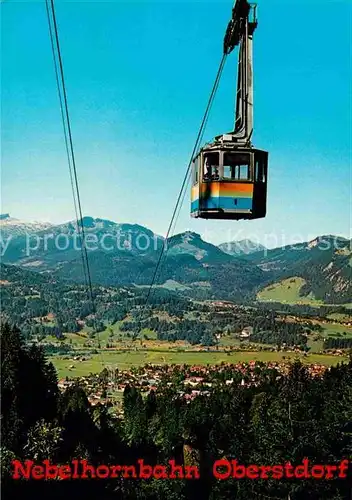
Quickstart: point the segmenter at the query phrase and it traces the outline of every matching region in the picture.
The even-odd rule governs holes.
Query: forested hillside
[[[270,472],[258,479],[215,478],[212,465],[219,459],[237,460],[239,464],[266,466],[288,463],[295,467],[308,458],[310,466],[328,464],[337,465],[352,454],[351,426],[352,418],[352,362],[327,370],[322,376],[314,377],[299,363],[293,364],[287,376],[263,365],[256,368],[257,385],[243,386],[240,382],[243,376],[233,367],[224,367],[223,375],[204,395],[188,400],[179,390],[182,373],[175,370],[172,376],[165,367],[163,381],[156,391],[151,390],[145,397],[132,385],[126,385],[123,398],[124,416],[122,420],[116,419],[106,406],[89,404],[84,388],[77,384],[70,386],[62,394],[58,389],[54,370],[38,347],[25,348],[20,331],[1,325],[1,353],[2,375],[1,379],[2,463],[2,493],[8,498],[60,498],[139,499],[210,500],[284,498],[295,500],[348,500],[350,493],[350,482],[342,473],[329,480],[310,478],[290,480],[274,479]],[[193,465],[198,472],[198,479],[167,479],[171,469],[165,468],[166,479],[125,479],[124,473],[109,479],[94,479],[38,480],[12,480],[14,458],[22,461],[28,459],[39,465],[44,458],[57,465],[72,464],[73,459],[86,460],[94,467],[104,464],[137,465],[139,459],[152,466],[164,464],[167,468],[170,459],[180,466]],[[224,379],[233,379],[232,385],[225,384]]]
[[[93,338],[95,334],[118,322],[120,331],[129,333],[132,338],[140,337],[143,330],[147,329],[155,332],[158,339],[171,341],[182,340],[194,345],[199,344],[210,346],[216,344],[216,334],[237,333],[250,324],[253,328],[253,341],[257,343],[306,347],[307,334],[317,328],[309,321],[304,325],[287,322],[283,322],[280,316],[264,307],[245,307],[232,305],[230,310],[194,300],[163,288],[156,288],[148,303],[148,307],[141,308],[145,303],[146,288],[128,287],[94,286],[95,315],[85,287],[68,281],[63,281],[51,274],[40,274],[13,266],[1,265],[2,278],[0,300],[2,318],[21,327],[22,333],[27,340],[34,338],[41,340],[48,336],[63,339],[65,333],[89,332],[89,336]]]
[[[352,260],[351,241],[346,239],[332,236],[323,236],[309,242],[247,255],[248,260],[256,264],[262,269],[272,273],[271,284],[286,278],[299,276],[305,279],[306,283],[300,291],[302,297],[311,294],[317,299],[329,303],[344,303],[351,302],[352,292]]]

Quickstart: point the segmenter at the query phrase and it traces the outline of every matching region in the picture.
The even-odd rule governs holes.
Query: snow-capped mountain
[[[251,254],[260,251],[264,251],[265,247],[258,242],[254,242],[248,239],[244,239],[244,240],[228,242],[220,244],[219,248],[226,253],[236,256],[243,256]]]
[[[26,221],[14,218],[9,215],[11,214],[0,214],[0,230],[2,238],[6,238],[11,235],[13,237],[23,235],[27,233],[31,233],[45,230],[53,226],[48,222],[30,221]]]

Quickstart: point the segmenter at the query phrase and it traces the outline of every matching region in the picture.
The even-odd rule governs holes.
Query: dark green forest
[[[352,338],[328,338],[324,343],[324,349],[345,349],[352,348]]]
[[[104,406],[90,406],[84,389],[78,383],[59,393],[55,369],[38,346],[27,347],[19,329],[6,324],[1,327],[1,363],[2,481],[4,498],[65,498],[126,499],[208,499],[212,500],[235,499],[346,500],[350,498],[350,483],[348,479],[339,478],[327,480],[308,479],[264,480],[237,479],[217,480],[212,474],[212,462],[225,457],[246,464],[270,465],[288,462],[299,465],[306,456],[313,464],[338,464],[342,459],[351,458],[352,450],[352,362],[331,368],[321,378],[310,376],[307,368],[299,363],[293,364],[287,376],[263,365],[257,385],[243,387],[239,384],[226,385],[220,380],[207,393],[189,401],[179,396],[177,373],[170,378],[167,374],[157,390],[144,397],[132,386],[126,386],[124,394],[124,418],[119,420]],[[147,464],[167,464],[171,458],[178,464],[196,464],[200,472],[200,479],[118,479],[12,480],[12,462],[15,458],[22,460],[27,458],[39,462],[46,458],[57,464],[66,464],[75,458],[86,459],[92,464],[136,464],[142,457]]]
[[[306,334],[317,329],[316,325],[310,324],[306,327],[300,324],[286,322],[277,320],[277,315],[273,312],[268,311],[262,312],[254,310],[246,311],[241,310],[239,313],[224,313],[220,314],[212,313],[210,318],[205,321],[195,320],[191,320],[184,318],[180,321],[172,321],[160,320],[158,317],[154,316],[142,320],[137,318],[134,320],[126,321],[119,326],[121,331],[139,332],[144,328],[148,328],[157,333],[157,338],[161,340],[173,341],[180,340],[185,340],[193,345],[198,344],[211,346],[215,344],[215,339],[214,335],[218,333],[222,334],[234,332],[239,332],[244,328],[250,324],[253,328],[252,341],[257,343],[279,345],[286,343],[287,346],[298,346],[305,348],[307,341]]]
[[[296,313],[296,307],[284,308],[278,313],[270,307],[257,304],[252,307],[237,305],[235,309],[227,310],[204,302],[200,303],[169,290],[155,288],[145,308],[145,289],[137,287],[111,287],[93,286],[93,292],[96,311],[93,319],[92,314],[92,305],[84,286],[60,280],[53,276],[25,271],[14,266],[1,266],[2,278],[11,284],[3,286],[0,297],[1,316],[13,324],[17,324],[25,338],[29,341],[33,336],[42,339],[50,335],[62,340],[65,333],[78,333],[85,327],[91,328],[90,334],[93,338],[96,333],[117,322],[122,322],[119,327],[121,331],[129,332],[132,338],[137,338],[144,327],[157,333],[157,339],[166,341],[184,340],[193,345],[198,344],[209,346],[216,344],[216,334],[238,333],[248,326],[254,327],[251,341],[258,343],[293,346],[301,346],[304,350],[307,343],[307,334],[317,328],[312,323],[302,324],[283,321],[285,314]],[[312,311],[307,307],[302,312],[319,315],[319,309]],[[159,313],[167,313],[167,319],[158,317]],[[330,310],[324,308],[325,315]],[[51,321],[46,317],[51,314]]]

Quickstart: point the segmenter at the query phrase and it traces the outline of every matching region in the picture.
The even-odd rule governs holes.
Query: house
[[[248,326],[244,328],[243,329],[239,336],[241,338],[249,338],[250,336],[253,332],[253,327],[249,326]]]

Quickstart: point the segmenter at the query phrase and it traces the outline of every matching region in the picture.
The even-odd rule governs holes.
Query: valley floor
[[[258,344],[243,340],[232,334],[222,335],[217,345],[209,347],[198,345],[192,345],[187,342],[179,340],[173,342],[158,340],[155,332],[146,328],[142,330],[141,337],[133,341],[129,333],[119,329],[123,322],[118,322],[113,325],[109,325],[93,339],[89,339],[90,329],[86,329],[79,334],[65,334],[65,341],[59,341],[53,337],[46,337],[43,343],[48,343],[57,347],[66,347],[69,351],[54,353],[49,357],[57,370],[59,378],[68,377],[79,377],[101,372],[105,367],[117,368],[121,370],[127,370],[147,364],[161,365],[166,364],[208,365],[224,363],[232,363],[256,361],[271,362],[292,362],[296,359],[300,359],[304,363],[331,366],[348,360],[347,352],[338,350],[334,353],[323,353],[323,338],[344,336],[348,338],[352,338],[352,326],[339,323],[337,317],[334,321],[331,317],[331,322],[313,320],[313,323],[319,324],[323,330],[319,336],[312,332],[308,337],[307,345],[311,348],[306,354],[298,350],[289,349],[277,350],[276,346],[268,344]],[[308,318],[287,316],[285,321],[300,322],[305,322]]]
[[[166,342],[159,342],[154,347],[142,348],[144,347],[113,349],[101,349],[95,354],[82,355],[81,349],[78,354],[72,353],[64,356],[60,355],[54,355],[50,357],[58,373],[59,378],[68,377],[78,377],[100,372],[106,367],[112,367],[121,370],[127,370],[150,363],[159,365],[166,364],[175,364],[200,365],[256,361],[271,362],[291,362],[298,359],[307,364],[320,364],[330,366],[348,360],[347,356],[340,355],[310,354],[305,355],[301,353],[252,350],[248,351],[210,351],[182,348],[173,346]]]

